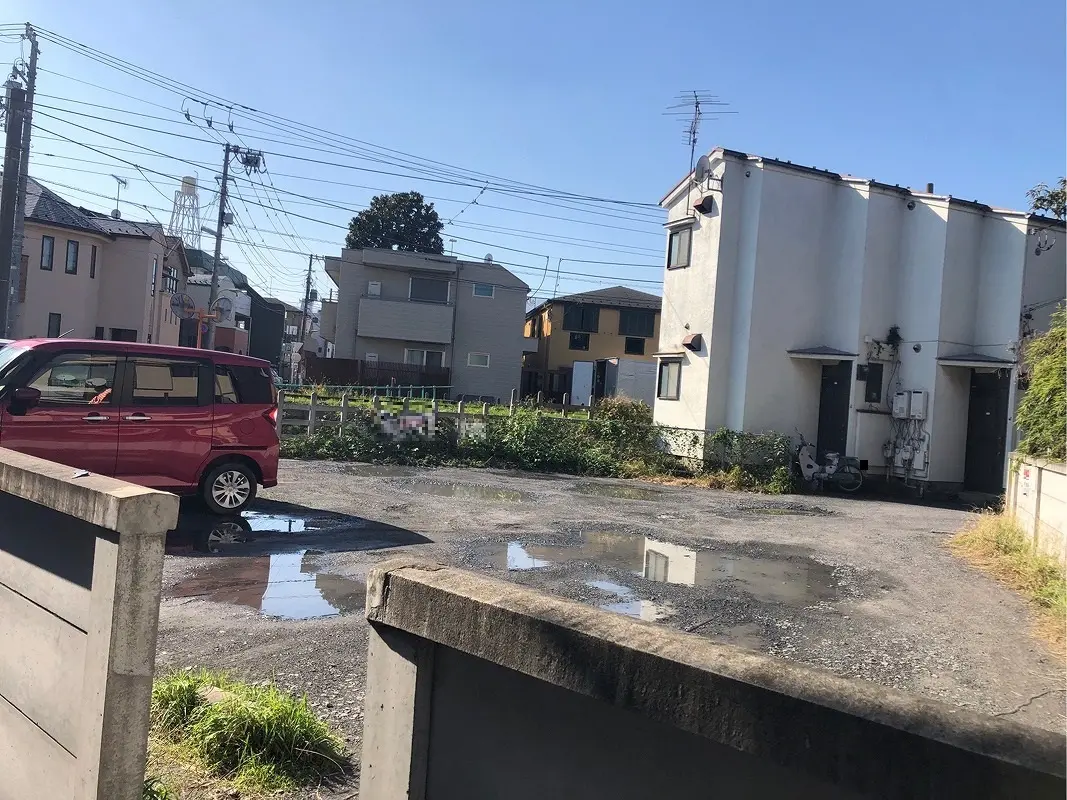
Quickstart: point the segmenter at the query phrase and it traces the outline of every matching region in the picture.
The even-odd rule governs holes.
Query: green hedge
[[[1017,449],[1024,454],[1060,461],[1067,460],[1067,392],[1065,388],[1065,375],[1067,371],[1067,311],[1061,306],[1052,314],[1050,330],[1039,335],[1026,345],[1023,356],[1029,371],[1029,384],[1017,410],[1016,421],[1024,433]]]

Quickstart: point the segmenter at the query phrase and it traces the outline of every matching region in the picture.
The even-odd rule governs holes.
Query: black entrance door
[[[1004,488],[1004,466],[1006,453],[1007,419],[1010,384],[1010,372],[1006,370],[986,373],[972,371],[970,387],[966,447],[964,484],[967,490],[999,494]]]
[[[844,455],[846,449],[852,370],[852,361],[841,361],[834,365],[823,365],[822,372],[817,443],[817,451],[820,459],[828,452],[835,452]]]

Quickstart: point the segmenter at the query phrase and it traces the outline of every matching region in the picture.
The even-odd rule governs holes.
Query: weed
[[[224,674],[202,670],[176,672],[158,679],[154,684],[152,710],[154,723],[161,732],[198,756],[212,772],[230,777],[238,790],[267,791],[290,788],[339,774],[348,766],[342,743],[309,708],[305,699],[292,696],[271,685],[251,685],[232,680]]]
[[[144,781],[142,793],[142,800],[174,800],[174,795],[158,779],[150,778]]]
[[[981,515],[975,524],[955,535],[948,544],[952,551],[976,566],[990,573],[994,578],[1024,595],[1035,608],[1039,620],[1038,629],[1042,636],[1062,651],[1065,619],[1067,615],[1067,585],[1063,569],[1056,559],[1037,551],[1023,531],[1013,519],[1001,513],[988,512]]]

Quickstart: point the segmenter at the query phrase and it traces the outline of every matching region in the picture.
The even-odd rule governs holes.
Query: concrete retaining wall
[[[1006,509],[1032,538],[1036,548],[1040,551],[1058,558],[1062,565],[1067,566],[1067,465],[1027,456],[1013,455],[1006,496]]]
[[[0,448],[0,792],[0,800],[70,799],[75,800],[133,800],[142,797],[165,533],[177,525],[178,497],[95,475],[78,476],[74,469]]]
[[[398,800],[402,798],[569,798],[598,799],[714,797],[851,798],[1063,798],[1065,737],[807,668],[459,570],[393,560],[372,571],[368,582],[367,617],[371,624],[360,800]]]

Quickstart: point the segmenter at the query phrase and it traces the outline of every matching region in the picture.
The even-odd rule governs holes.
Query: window
[[[655,322],[655,312],[646,310],[624,309],[619,311],[619,334],[625,336],[652,338],[654,334]]]
[[[110,331],[111,334],[109,340],[116,341],[137,342],[137,331],[133,329],[111,328]]]
[[[670,232],[669,236],[667,266],[668,269],[685,267],[689,265],[692,229],[688,226]]]
[[[407,364],[429,367],[442,367],[444,359],[444,351],[416,349],[408,349],[406,348],[404,352],[404,362]]]
[[[90,270],[89,275],[90,279],[95,279],[96,275],[97,251],[97,245],[91,245],[90,262]]]
[[[99,353],[65,353],[55,357],[29,382],[29,386],[41,392],[41,403],[52,405],[110,405],[115,399],[112,395],[117,359],[115,355]]]
[[[175,295],[178,291],[178,278],[176,268],[165,266],[163,269],[163,292]]]
[[[47,338],[59,338],[61,331],[61,314],[57,313],[49,313],[48,319]]]
[[[410,280],[409,299],[415,301],[447,304],[449,297],[449,281],[436,279],[412,277]]]
[[[104,340],[104,334],[105,330],[103,326],[96,326],[94,333],[94,339],[99,340]]]
[[[67,244],[65,270],[65,274],[77,274],[79,249],[79,242],[75,240],[68,240]]]
[[[661,553],[646,548],[645,557],[645,572],[644,577],[648,580],[658,582],[667,582],[669,573],[669,557]]]
[[[490,355],[487,353],[479,353],[473,352],[468,354],[467,366],[472,367],[489,367]]]
[[[42,243],[40,267],[43,270],[47,270],[51,271],[53,267],[54,250],[55,242],[54,237],[50,236],[42,236]]]
[[[478,297],[493,298],[495,293],[495,288],[494,284],[476,283],[473,286],[473,296]]]
[[[158,257],[153,257],[153,261],[151,277],[151,296],[155,296],[157,290],[158,270]]]
[[[882,397],[884,365],[880,363],[869,363],[867,366],[867,374],[865,386],[865,402],[876,404],[881,403]]]
[[[676,360],[666,360],[660,362],[658,379],[657,398],[667,400],[675,400],[679,399],[680,384],[681,362]]]
[[[195,361],[182,361],[170,359],[145,357],[130,359],[129,364],[133,377],[132,404],[136,406],[198,406],[199,384],[199,364]]]
[[[578,331],[590,333],[597,333],[599,324],[599,307],[575,303],[567,303],[564,307],[563,329],[569,331]]]
[[[215,392],[214,401],[218,404],[236,404],[240,402],[234,377],[228,368],[217,364],[215,371]]]
[[[586,351],[589,349],[590,335],[587,333],[581,333],[571,332],[569,338],[569,349]]]
[[[639,337],[625,337],[624,354],[635,355],[645,355],[645,345],[646,339]]]

